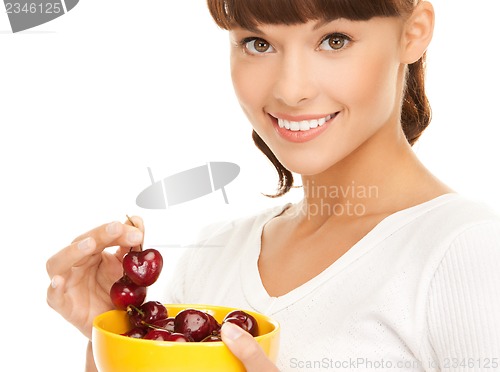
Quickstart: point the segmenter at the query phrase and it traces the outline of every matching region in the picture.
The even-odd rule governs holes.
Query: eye
[[[274,48],[265,40],[260,38],[256,38],[252,37],[253,38],[247,38],[243,39],[241,43],[245,49],[249,54],[261,54],[274,52]]]
[[[334,34],[327,35],[322,41],[319,47],[319,49],[329,51],[338,51],[344,48],[351,42],[351,38],[346,35],[339,33],[332,33]]]

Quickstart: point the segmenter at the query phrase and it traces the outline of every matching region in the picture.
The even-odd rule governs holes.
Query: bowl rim
[[[99,320],[107,316],[112,313],[124,313],[125,310],[112,309],[102,313],[94,317],[92,324],[92,333],[99,331],[111,337],[121,339],[126,338],[127,342],[152,343],[156,345],[168,346],[191,347],[202,344],[208,347],[220,347],[221,345],[225,345],[223,341],[205,342],[181,342],[169,341],[149,340],[124,336],[123,335],[106,330],[97,324]],[[211,305],[200,303],[185,303],[187,304],[162,303],[168,309],[173,307],[178,308],[183,307],[179,310],[191,308],[200,310],[223,309],[230,311],[235,310],[242,310],[254,316],[256,315],[263,318],[274,327],[270,332],[254,337],[257,342],[274,336],[280,332],[280,323],[267,315],[251,310],[233,307],[217,305]]]

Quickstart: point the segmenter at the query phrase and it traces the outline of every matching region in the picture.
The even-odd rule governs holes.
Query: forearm
[[[85,372],[98,372],[93,356],[92,346],[92,342],[90,340],[88,343],[86,354],[86,361]]]

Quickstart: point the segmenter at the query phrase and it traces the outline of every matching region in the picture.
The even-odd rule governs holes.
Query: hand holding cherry
[[[78,236],[68,245],[51,256],[46,263],[47,272],[51,282],[47,289],[47,303],[53,309],[90,339],[92,330],[92,321],[97,315],[115,308],[109,296],[110,289],[114,282],[122,276],[123,272],[122,262],[124,255],[130,251],[130,247],[138,247],[142,242],[144,233],[143,220],[139,217],[135,216],[123,223],[116,221],[100,225]]]

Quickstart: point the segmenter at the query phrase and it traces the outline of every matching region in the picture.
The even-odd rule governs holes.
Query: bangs
[[[250,30],[254,29],[260,24],[282,24],[289,25],[303,23],[313,20],[331,21],[340,18],[357,21],[368,20],[376,16],[386,17],[399,16],[411,13],[414,6],[414,0],[207,0],[210,13],[219,27],[229,30],[235,27],[239,27]]]

